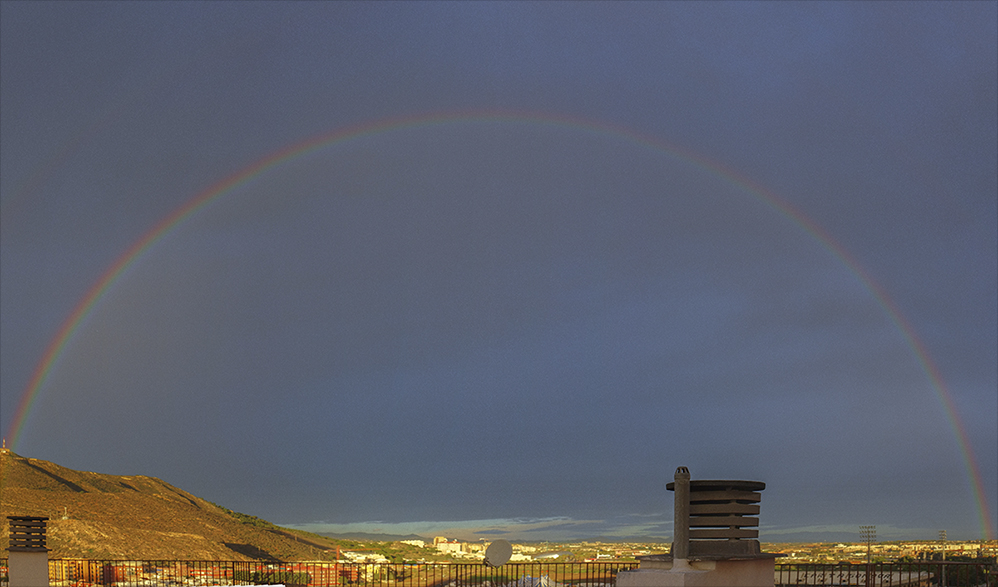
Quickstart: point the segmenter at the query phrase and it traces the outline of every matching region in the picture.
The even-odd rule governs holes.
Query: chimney
[[[681,466],[676,469],[674,477],[674,538],[672,548],[673,558],[686,560],[689,555],[689,532],[690,502],[689,498],[690,482],[690,473],[687,467]]]
[[[10,532],[8,561],[9,587],[48,587],[48,554],[49,550],[46,546],[46,525],[47,517],[25,516],[7,516]]]

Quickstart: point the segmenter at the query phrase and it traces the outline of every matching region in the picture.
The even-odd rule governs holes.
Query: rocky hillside
[[[9,533],[6,517],[12,515],[47,516],[50,558],[247,560],[327,560],[336,557],[337,540],[281,528],[254,517],[236,513],[206,501],[156,478],[144,476],[118,476],[72,470],[47,461],[22,457],[4,448],[0,453],[0,549],[7,549]]]

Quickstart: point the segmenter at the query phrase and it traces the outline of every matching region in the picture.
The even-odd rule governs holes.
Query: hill
[[[47,461],[19,456],[6,448],[0,451],[0,549],[7,549],[9,537],[7,515],[49,516],[47,541],[51,558],[254,560],[327,560],[335,558],[339,542],[329,538],[279,527],[255,517],[237,513],[197,497],[154,477],[110,475],[72,470]]]
[[[399,542],[405,540],[421,540],[431,543],[434,541],[430,538],[414,534],[401,535],[378,533],[356,532],[343,533],[317,532],[318,535],[335,539],[352,541],[373,542]]]

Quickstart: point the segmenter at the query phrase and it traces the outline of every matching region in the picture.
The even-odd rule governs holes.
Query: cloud
[[[396,535],[414,534],[426,537],[441,536],[469,541],[483,540],[483,536],[498,535],[514,540],[535,541],[559,541],[582,540],[595,537],[620,538],[639,536],[662,536],[666,526],[671,526],[671,522],[639,523],[629,518],[646,516],[634,515],[611,519],[579,520],[566,517],[489,519],[483,520],[394,522],[377,521],[345,523],[316,522],[305,524],[283,524],[288,527],[318,533],[344,534],[357,532]]]

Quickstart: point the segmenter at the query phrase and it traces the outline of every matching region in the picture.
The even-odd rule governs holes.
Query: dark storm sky
[[[671,536],[671,497],[663,487],[680,464],[696,477],[764,480],[762,539],[857,538],[859,524],[877,524],[879,537],[980,538],[998,514],[998,179],[998,12],[995,3],[224,3],[3,3],[0,10],[0,427],[10,443],[19,404],[46,350],[104,272],[163,220],[212,186],[288,148],[341,129],[373,128],[274,165],[189,216],[140,255],[95,304],[51,366],[13,449],[76,469],[156,476],[224,506],[292,526],[528,539],[620,535]],[[981,477],[977,487],[957,432],[962,426]],[[789,203],[801,216],[779,210],[769,194]],[[975,486],[989,502],[985,519]]]

